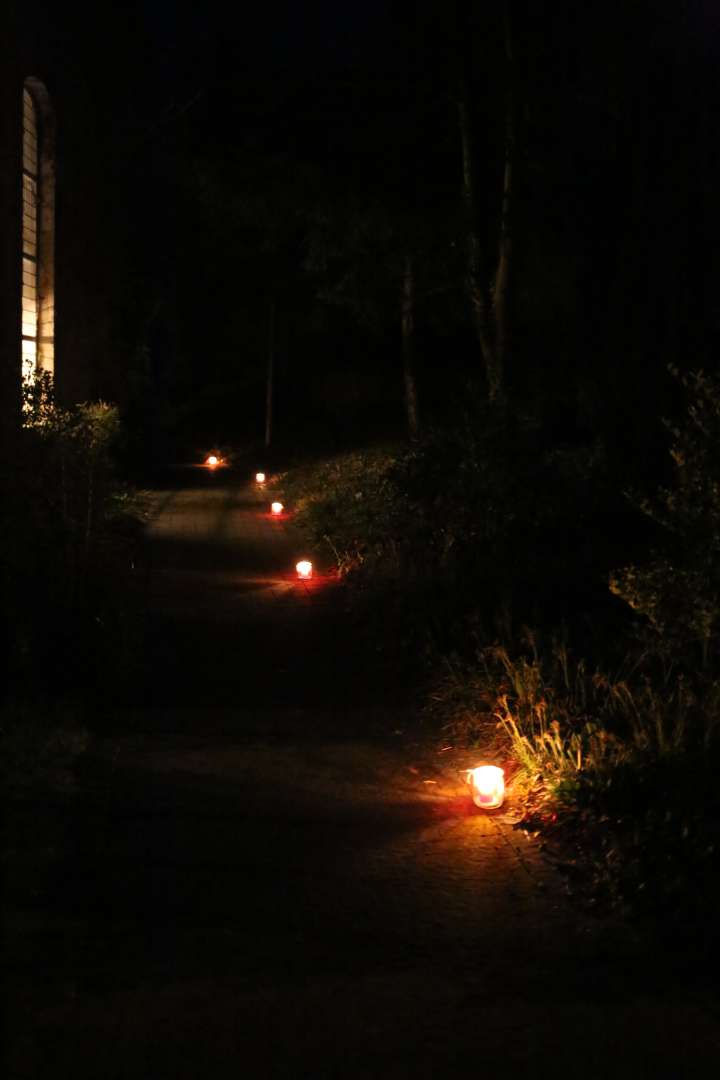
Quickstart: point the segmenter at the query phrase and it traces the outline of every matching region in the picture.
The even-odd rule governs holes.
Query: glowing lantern
[[[259,484],[264,484],[266,480],[266,476],[264,472],[257,472],[255,478],[256,482]]]
[[[271,504],[271,508],[272,514],[277,515],[281,514],[284,509],[283,503],[276,501]]]
[[[472,798],[476,806],[483,809],[494,809],[500,807],[503,803],[505,791],[504,784],[504,772],[501,768],[486,764],[467,771],[467,778],[472,790]]]
[[[308,579],[312,577],[312,563],[307,560],[301,560],[296,565],[296,570],[299,578],[304,579]]]
[[[220,460],[215,454],[211,454],[206,458],[206,463],[208,467],[213,468],[220,464]]]

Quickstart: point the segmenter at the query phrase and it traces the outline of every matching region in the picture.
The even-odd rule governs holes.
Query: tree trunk
[[[506,0],[504,20],[506,71],[504,166],[497,263],[494,275],[489,276],[488,261],[482,247],[478,222],[477,199],[474,171],[470,98],[465,69],[461,67],[460,85],[457,103],[463,166],[463,197],[466,221],[466,286],[474,328],[484,364],[489,401],[500,407],[505,399],[506,373],[510,350],[511,330],[511,286],[513,243],[511,214],[513,206],[513,177],[515,153],[515,112],[512,62],[513,58],[510,0]],[[491,279],[493,283],[492,293],[488,285]]]
[[[484,364],[489,397],[492,402],[502,390],[502,372],[499,367],[495,344],[489,293],[485,283],[484,261],[477,222],[476,197],[472,149],[471,126],[467,87],[463,85],[458,103],[458,110],[463,162],[463,197],[466,219],[466,286],[474,327]]]
[[[511,317],[511,279],[513,244],[511,212],[513,208],[513,177],[515,150],[515,128],[512,43],[509,1],[506,5],[504,25],[506,62],[505,139],[503,186],[499,235],[498,262],[493,295],[493,303],[496,331],[496,347],[498,366],[501,376],[505,375],[510,349]]]
[[[404,260],[401,313],[402,342],[405,398],[407,420],[410,439],[418,438],[420,428],[415,361],[415,330],[414,326],[415,288],[413,261],[411,255],[406,255]]]
[[[275,352],[275,301],[270,301],[269,318],[268,360],[267,371],[266,400],[265,435],[265,447],[269,448],[271,443],[273,422],[274,384]]]

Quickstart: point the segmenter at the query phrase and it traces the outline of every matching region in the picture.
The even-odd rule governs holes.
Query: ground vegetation
[[[444,736],[504,761],[524,809],[523,826],[546,835],[586,899],[610,901],[628,910],[688,914],[715,902],[719,881],[720,810],[714,780],[720,752],[720,672],[717,649],[717,526],[720,389],[717,378],[701,371],[679,377],[686,411],[668,424],[670,468],[659,492],[625,491],[597,445],[554,446],[538,427],[468,414],[463,431],[439,431],[422,442],[349,453],[275,478],[312,542],[331,553],[361,606],[383,612],[371,631],[405,663],[410,656],[427,674],[427,706]]]
[[[45,874],[65,852],[62,805],[74,798],[76,773],[95,733],[103,731],[110,722],[114,700],[134,674],[143,637],[135,569],[144,513],[144,499],[121,482],[115,466],[122,429],[117,408],[100,400],[68,408],[58,405],[51,376],[41,371],[23,382],[23,425],[16,433],[13,454],[3,464],[4,511],[0,531],[1,634],[4,668],[0,702],[0,772],[6,799],[1,859],[16,887],[32,890],[36,876]]]

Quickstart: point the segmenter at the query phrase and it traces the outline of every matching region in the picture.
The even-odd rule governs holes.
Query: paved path
[[[494,816],[472,812],[459,774],[468,759],[419,738],[403,691],[355,631],[332,581],[320,579],[306,588],[290,575],[299,548],[291,527],[268,519],[264,500],[230,473],[190,474],[188,483],[165,494],[149,535],[146,567],[149,610],[146,682],[117,710],[126,731],[98,743],[80,806],[64,810],[72,854],[32,903],[18,905],[11,918],[8,1076],[93,1078],[440,1077],[450,1069],[483,1076],[700,1077],[720,1062],[718,999],[673,961],[657,965],[631,931],[587,918],[572,907],[534,842],[512,828],[513,806]]]

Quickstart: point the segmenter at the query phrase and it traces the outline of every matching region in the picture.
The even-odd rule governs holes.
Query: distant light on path
[[[304,579],[308,579],[312,577],[313,567],[311,562],[307,560],[301,560],[296,565],[296,570],[299,578]]]
[[[206,460],[206,465],[212,469],[218,466],[221,462],[219,458],[215,454],[210,454]]]
[[[258,484],[264,484],[266,480],[266,474],[263,472],[256,472],[255,479]]]
[[[276,501],[271,504],[271,508],[272,514],[277,515],[283,514],[284,506],[280,501]]]

